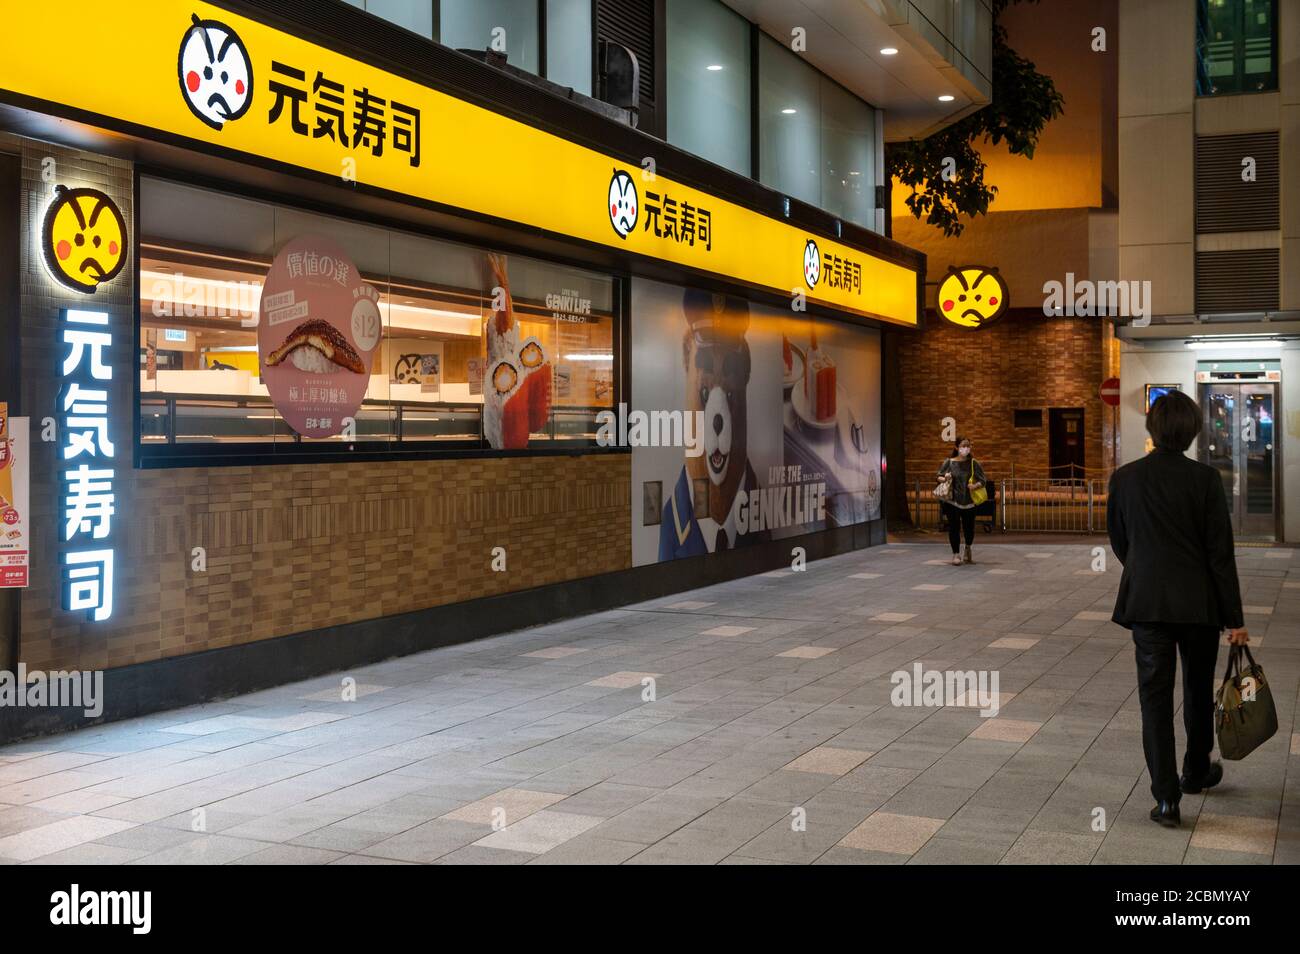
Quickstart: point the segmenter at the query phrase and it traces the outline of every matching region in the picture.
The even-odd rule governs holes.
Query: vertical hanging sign
[[[113,457],[116,452],[109,433],[110,410],[109,383],[112,379],[112,364],[106,359],[112,343],[108,312],[68,309],[63,312],[61,335],[60,448],[61,539],[65,545],[60,559],[64,610],[86,612],[88,620],[101,621],[112,616],[114,561],[112,526],[115,505]]]
[[[0,588],[13,587],[26,587],[29,582],[29,539],[30,533],[28,443],[28,418],[9,419],[7,403],[0,402]]]

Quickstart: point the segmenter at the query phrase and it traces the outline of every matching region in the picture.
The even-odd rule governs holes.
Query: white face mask
[[[961,457],[969,457],[971,450],[971,448],[967,446],[963,446],[958,449],[958,452]]]

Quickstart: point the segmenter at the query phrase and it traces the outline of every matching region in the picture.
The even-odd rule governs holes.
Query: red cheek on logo
[[[942,307],[944,311],[950,311],[953,307],[955,303],[951,300],[946,300],[942,303]]]
[[[617,215],[617,208],[616,204],[612,204],[610,212],[612,217]]]
[[[56,250],[57,257],[61,260],[67,259],[71,253],[71,246],[69,242],[65,240],[61,240],[57,243]]]
[[[996,306],[999,300],[995,297],[990,297],[988,300],[988,304],[991,306]]]
[[[237,80],[235,86],[235,90],[238,95],[242,95],[245,90],[245,86],[242,80]]]
[[[200,82],[199,75],[194,71],[189,71],[186,75],[186,85],[191,93],[197,92]]]
[[[633,207],[630,210],[630,216],[633,218],[637,217],[636,216],[636,209],[637,208]]]
[[[118,251],[118,243],[115,241],[110,241],[109,245],[109,249],[110,255],[117,255]]]

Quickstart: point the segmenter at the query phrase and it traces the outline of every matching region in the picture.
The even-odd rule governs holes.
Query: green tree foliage
[[[1016,53],[1008,44],[1005,30],[1000,22],[1002,12],[1012,3],[1039,0],[994,0],[992,39],[992,97],[989,105],[923,140],[912,140],[888,145],[885,152],[889,174],[911,190],[905,201],[913,215],[951,236],[960,235],[965,226],[960,217],[986,214],[998,188],[984,183],[985,164],[977,150],[976,143],[1005,144],[1010,153],[1032,158],[1040,133],[1049,121],[1062,114],[1064,101],[1049,75],[1038,72],[1034,63]],[[943,174],[946,157],[955,161],[955,173],[946,181]]]

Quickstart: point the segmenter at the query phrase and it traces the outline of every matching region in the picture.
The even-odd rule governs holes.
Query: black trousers
[[[953,554],[957,554],[960,550],[960,541],[959,532],[964,535],[965,543],[968,547],[973,544],[975,521],[975,508],[960,508],[945,502],[943,506],[947,519],[949,540]]]
[[[1143,748],[1151,780],[1151,791],[1154,799],[1177,803],[1181,796],[1176,759],[1173,717],[1176,655],[1181,656],[1183,675],[1183,719],[1187,740],[1182,772],[1194,777],[1208,771],[1214,743],[1214,683],[1218,652],[1219,627],[1208,626],[1135,623],[1132,628],[1142,715]]]

